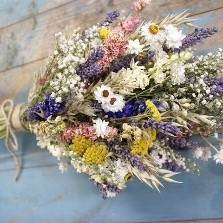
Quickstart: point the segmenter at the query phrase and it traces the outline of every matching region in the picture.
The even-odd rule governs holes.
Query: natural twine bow
[[[15,134],[14,131],[18,129],[15,128],[16,124],[17,126],[19,121],[19,113],[21,106],[21,105],[14,107],[14,104],[12,100],[11,99],[7,99],[2,103],[1,108],[0,127],[1,134],[1,138],[5,137],[5,145],[9,152],[12,156],[15,161],[16,166],[16,170],[15,181],[17,181],[19,177],[21,169],[20,162],[16,154],[15,153],[16,150],[18,150],[18,142]],[[14,126],[13,120],[11,120],[16,118],[17,120],[15,125]],[[20,125],[21,127],[21,123],[19,123]]]

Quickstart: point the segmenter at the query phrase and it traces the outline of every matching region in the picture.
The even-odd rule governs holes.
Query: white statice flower
[[[182,46],[182,40],[187,36],[183,34],[182,35],[182,30],[178,30],[177,27],[174,26],[170,24],[169,25],[165,25],[164,28],[166,35],[166,46],[169,48],[180,48],[178,47]]]
[[[112,198],[116,196],[118,194],[116,192],[112,192],[107,190],[106,192],[107,196],[107,198]]]
[[[108,134],[108,129],[109,125],[108,127],[109,122],[107,122],[99,118],[95,120],[93,120],[94,125],[93,125],[96,131],[97,136],[100,137],[105,138]]]
[[[138,54],[142,52],[143,50],[144,45],[141,44],[139,40],[140,39],[135,39],[137,40],[129,40],[127,46],[127,52],[131,54]]]
[[[159,74],[158,72],[154,78],[154,80],[156,84],[160,84],[164,82],[166,77],[166,74],[164,72],[160,72]]]
[[[101,86],[97,87],[95,91],[94,92],[94,96],[96,100],[100,103],[105,104],[105,103],[109,103],[109,102],[111,98],[114,94],[111,88],[108,86],[102,84]]]
[[[177,85],[181,84],[185,82],[185,67],[184,63],[180,62],[176,63],[174,63],[171,68],[170,72],[171,74],[171,78],[173,85]]]
[[[67,172],[68,168],[68,163],[66,162],[60,162],[59,164],[58,162],[59,168],[59,169],[61,172],[62,173]]]
[[[56,156],[59,161],[61,157],[64,156],[65,152],[64,154],[65,151],[61,146],[57,145],[48,145],[47,149],[48,149],[51,154],[52,154],[55,158]]]
[[[161,166],[166,162],[167,158],[166,153],[163,151],[152,150],[152,153],[151,151],[150,155],[154,160],[155,162]]]
[[[209,158],[211,158],[211,152],[209,148],[207,147],[198,147],[195,151],[193,157],[194,155],[194,158],[203,160],[204,161],[208,161]]]
[[[155,54],[153,58],[155,61],[156,62],[160,62],[158,61],[166,59],[168,58],[168,54],[163,50],[163,45],[158,42],[155,42],[150,45],[150,50],[154,52]]]
[[[223,164],[223,149],[219,149],[221,150],[217,152],[213,157],[216,163],[220,163]]]
[[[130,65],[130,68],[125,68],[121,69],[118,73],[113,73],[115,79],[115,76],[118,76],[119,82],[119,89],[118,91],[123,94],[132,94],[133,90],[139,88],[143,90],[144,89],[149,85],[149,79],[148,75],[144,66],[138,66],[136,62],[135,64],[133,60]]]
[[[38,136],[36,137],[37,141],[37,146],[38,146],[42,149],[46,148],[47,147],[51,144],[51,140],[48,136],[44,135],[40,135],[42,136]],[[33,132],[36,134],[38,133]]]
[[[115,169],[114,167],[115,173],[115,178],[118,184],[120,183],[124,184],[126,180],[125,179],[126,175],[130,172],[129,171],[127,167],[125,162],[118,158],[114,163],[115,165]]]
[[[110,99],[109,102],[102,104],[102,108],[107,112],[112,111],[110,112],[114,112],[121,111],[122,110],[125,104],[125,102],[123,96],[118,94],[113,94]]]

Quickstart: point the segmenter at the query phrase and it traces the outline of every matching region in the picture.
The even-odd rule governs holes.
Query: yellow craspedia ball
[[[110,30],[105,27],[103,27],[98,30],[99,36],[101,39],[106,39],[110,33]]]
[[[85,152],[87,149],[88,148],[94,143],[92,140],[88,139],[87,138],[83,136],[75,135],[75,136],[72,141],[72,144],[68,147],[73,150],[80,156],[82,156]]]
[[[149,27],[149,29],[150,33],[155,34],[157,34],[159,30],[159,26],[156,24],[151,24]]]
[[[103,145],[95,144],[93,145],[87,149],[83,156],[83,159],[84,157],[86,163],[89,164],[100,164],[104,162],[108,153],[107,147]]]

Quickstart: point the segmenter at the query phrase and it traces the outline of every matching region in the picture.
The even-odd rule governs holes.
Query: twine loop
[[[3,133],[2,137],[5,137],[5,145],[7,149],[12,156],[15,162],[16,166],[16,170],[15,181],[17,181],[19,177],[21,171],[21,167],[20,162],[16,154],[15,153],[18,149],[18,142],[15,133],[16,130],[24,130],[20,122],[20,113],[21,105],[18,105],[14,106],[13,100],[9,99],[6,99],[1,105],[1,115],[2,115],[0,124],[1,130],[5,130],[4,135]]]

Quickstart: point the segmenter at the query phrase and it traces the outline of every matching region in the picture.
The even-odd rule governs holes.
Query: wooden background
[[[183,174],[177,179],[186,182],[181,185],[175,185],[165,184],[166,188],[162,190],[161,194],[151,190],[136,180],[131,181],[126,189],[115,199],[103,201],[100,197],[97,190],[86,177],[76,173],[72,168],[66,173],[61,175],[57,167],[57,161],[44,151],[37,148],[34,136],[28,133],[18,133],[20,147],[19,156],[23,164],[23,173],[18,183],[13,182],[14,169],[13,162],[5,151],[4,142],[0,142],[0,223],[30,222],[35,223],[42,222],[46,223],[57,222],[69,223],[90,222],[149,222],[190,220],[207,219],[201,222],[223,222],[223,166],[212,164],[201,163],[202,173],[200,177],[188,174]],[[7,98],[14,98],[17,103],[25,101],[35,72],[45,64],[45,58],[54,48],[54,34],[63,30],[66,25],[75,26],[88,26],[103,18],[106,13],[114,8],[121,10],[130,7],[133,1],[128,0],[5,0],[0,0],[0,102]],[[188,9],[192,16],[198,18],[196,25],[208,27],[216,27],[220,30],[214,37],[207,40],[199,47],[198,54],[217,49],[223,42],[223,0],[154,0],[152,4],[145,10],[143,15],[147,18],[154,18],[158,15],[162,17],[170,13],[180,12]]]

